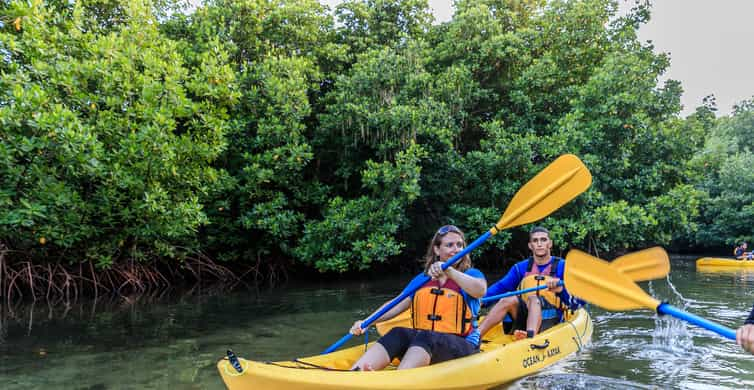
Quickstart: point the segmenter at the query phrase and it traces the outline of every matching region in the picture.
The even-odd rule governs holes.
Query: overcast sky
[[[672,78],[680,81],[684,90],[681,100],[683,106],[682,117],[692,113],[706,95],[714,94],[719,109],[718,115],[730,114],[733,105],[754,95],[754,19],[754,0],[654,0],[652,10],[652,20],[639,29],[639,40],[652,40],[656,51],[670,53],[671,67],[663,79]],[[453,16],[452,0],[427,0],[438,22],[447,21]],[[626,12],[634,5],[634,0],[619,0],[622,12]],[[325,4],[332,6],[342,0],[319,0]]]

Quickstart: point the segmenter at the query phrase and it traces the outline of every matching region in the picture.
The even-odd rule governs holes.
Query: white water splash
[[[703,361],[713,356],[706,348],[695,347],[693,336],[688,323],[668,315],[654,315],[654,329],[652,333],[652,343],[645,349],[641,351],[639,355],[651,361],[650,366],[655,373],[656,378],[665,379],[685,377],[696,367],[703,365]],[[675,295],[665,302],[684,310],[688,311],[689,301],[677,290],[668,274],[667,281],[669,290]],[[650,295],[655,296],[654,287],[650,281],[648,288]]]

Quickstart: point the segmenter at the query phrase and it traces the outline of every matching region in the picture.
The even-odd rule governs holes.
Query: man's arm
[[[514,291],[520,283],[520,279],[518,269],[518,263],[514,265],[504,277],[492,285],[488,287],[485,296],[486,297],[497,295],[511,291]]]

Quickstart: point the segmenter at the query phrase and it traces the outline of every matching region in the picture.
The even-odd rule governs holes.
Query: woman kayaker
[[[398,369],[405,369],[425,366],[469,355],[479,350],[480,337],[477,322],[481,300],[486,291],[487,283],[481,271],[471,267],[471,258],[467,255],[457,261],[454,266],[442,270],[443,263],[464,249],[466,245],[464,233],[458,228],[452,225],[447,225],[440,228],[434,235],[427,249],[425,257],[425,273],[432,278],[413,294],[394,306],[375,322],[387,320],[397,315],[410,307],[412,311],[412,322],[413,328],[395,327],[382,337],[363,354],[353,366],[351,370],[379,370],[387,366],[395,357],[400,358]],[[357,320],[351,328],[350,333],[360,335],[364,331],[360,326],[363,320]],[[392,301],[382,305],[375,313]]]
[[[744,325],[737,330],[736,337],[736,342],[745,350],[753,354],[754,354],[754,305]]]

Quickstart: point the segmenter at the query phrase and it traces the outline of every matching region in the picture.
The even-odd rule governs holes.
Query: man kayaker
[[[744,324],[744,325],[739,328],[736,333],[736,340],[737,344],[741,346],[745,350],[753,354],[754,354],[754,305],[748,317]]]
[[[747,247],[747,243],[743,242],[740,246],[735,247],[734,252],[735,257],[738,259],[743,259],[752,260],[753,254],[754,256],[754,251],[750,252],[746,252]]]
[[[488,288],[486,298],[504,293],[539,286],[546,283],[547,288],[526,294],[522,296],[513,296],[502,298],[494,305],[480,325],[480,334],[482,335],[505,319],[508,314],[512,321],[512,327],[516,339],[531,337],[544,330],[562,321],[563,309],[569,307],[571,299],[564,287],[558,285],[563,276],[565,260],[551,255],[552,243],[547,229],[537,226],[530,231],[528,246],[532,252],[532,256],[515,264],[503,278]]]
[[[466,255],[446,270],[442,270],[443,263],[464,249],[466,245],[464,233],[454,225],[447,225],[440,228],[434,235],[428,247],[424,258],[426,274],[432,279],[421,286],[412,296],[406,298],[385,313],[374,322],[388,320],[411,307],[413,328],[395,327],[383,336],[364,353],[353,366],[351,370],[379,370],[385,367],[396,357],[401,358],[398,370],[425,366],[469,355],[478,351],[481,337],[479,333],[477,321],[482,298],[487,290],[487,282],[481,271],[472,267],[470,255]],[[364,331],[361,327],[362,320],[357,320],[351,328],[350,333],[360,335]],[[391,302],[392,300],[382,305],[375,313]],[[423,277],[423,273],[415,278]]]

